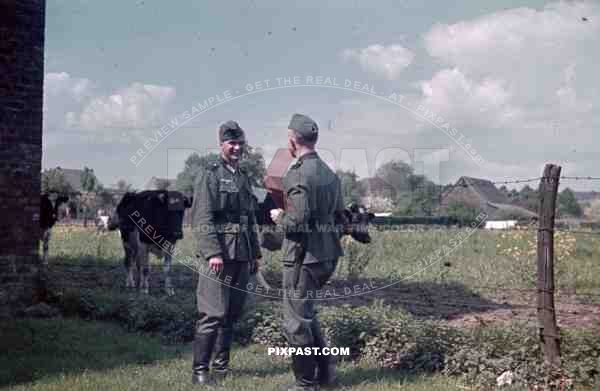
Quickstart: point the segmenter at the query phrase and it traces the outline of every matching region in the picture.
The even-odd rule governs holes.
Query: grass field
[[[334,310],[344,304],[375,313],[378,305],[386,305],[411,319],[426,320],[460,329],[486,327],[491,324],[507,327],[517,321],[526,321],[535,328],[536,316],[535,297],[536,263],[535,231],[495,232],[476,230],[465,239],[457,240],[458,235],[467,236],[463,229],[408,232],[372,232],[373,242],[368,245],[345,243],[346,256],[342,258],[330,286],[341,287],[360,285],[367,282],[380,288],[357,296],[320,303],[323,308]],[[16,390],[113,389],[175,390],[191,389],[189,382],[190,355],[188,342],[166,345],[162,339],[145,332],[131,333],[116,322],[85,321],[75,317],[58,320],[23,320],[1,324],[0,343],[6,353],[0,360],[0,385]],[[92,295],[96,300],[94,312],[118,313],[134,293],[124,292],[123,252],[117,232],[100,233],[87,229],[58,226],[54,230],[50,248],[50,274],[52,289],[93,289]],[[600,235],[577,235],[558,233],[555,237],[555,252],[558,322],[560,327],[578,333],[580,329],[600,330],[600,239]],[[453,376],[385,368],[379,365],[362,361],[342,363],[339,376],[346,390],[432,390],[477,389]],[[225,383],[223,389],[237,390],[246,389],[275,390],[292,379],[288,363],[266,355],[266,345],[237,346],[233,364],[240,376]],[[193,312],[195,273],[175,262],[176,297],[166,299],[160,290],[162,269],[160,260],[153,258],[153,272],[151,282],[152,309],[160,317],[162,313],[155,306],[181,306],[182,311]],[[276,253],[265,251],[262,268],[271,283],[278,284],[280,267]],[[194,254],[194,243],[191,232],[186,231],[184,240],[178,243],[182,255]],[[600,368],[600,351],[593,350],[587,354]],[[248,307],[263,299],[252,296]],[[153,317],[144,313],[144,325]],[[437,251],[447,256],[430,258]],[[577,351],[578,346],[566,346],[568,351]],[[381,289],[391,280],[396,282],[391,286]],[[389,276],[403,276],[399,281]],[[596,368],[587,372],[594,375]],[[527,389],[517,387],[503,389]]]
[[[4,324],[0,340],[11,343],[0,358],[0,389],[8,389],[16,391],[53,391],[76,390],[85,391],[108,390],[137,390],[154,391],[203,389],[190,384],[191,353],[188,346],[162,346],[158,339],[141,335],[131,335],[112,324],[68,319],[64,320],[30,320]],[[287,362],[267,355],[265,347],[255,345],[248,348],[234,351],[232,357],[232,369],[238,376],[226,380],[220,389],[247,391],[252,390],[279,390],[293,379]],[[440,376],[421,376],[415,377],[396,371],[342,364],[339,369],[340,379],[345,388],[355,390],[460,390],[456,381]]]
[[[345,279],[350,271],[357,270],[362,278],[388,278],[393,274],[400,274],[412,281],[433,282],[456,282],[477,291],[483,288],[514,289],[534,289],[536,278],[536,231],[493,231],[477,230],[454,247],[450,244],[459,242],[458,235],[467,236],[466,231],[457,229],[445,229],[411,232],[372,232],[373,242],[367,246],[355,243],[346,243],[346,256],[342,258],[334,279]],[[557,233],[555,239],[555,271],[557,288],[573,293],[600,293],[600,235],[576,235],[565,233]],[[122,266],[123,251],[117,233],[112,232],[96,234],[93,230],[85,230],[81,228],[60,226],[54,229],[50,255],[55,262],[82,265],[101,264]],[[269,271],[279,271],[278,253],[264,250],[263,267]],[[183,256],[195,254],[192,233],[188,230],[178,246]],[[418,267],[418,262],[429,257],[437,251],[447,252],[451,250],[442,260],[425,269]],[[154,257],[152,263],[160,265],[161,261]]]

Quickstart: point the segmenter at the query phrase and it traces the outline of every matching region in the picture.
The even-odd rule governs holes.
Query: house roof
[[[463,176],[458,180],[456,185],[465,185],[469,187],[479,195],[483,201],[486,201],[499,204],[505,204],[509,205],[510,203],[507,197],[489,180]]]
[[[496,203],[488,202],[488,204],[494,208],[499,212],[493,214],[495,215],[503,212],[506,213],[513,213],[516,215],[520,215],[524,217],[536,217],[539,215],[534,212],[522,207],[516,205],[510,204]]]
[[[490,180],[483,179],[464,176],[458,179],[456,184],[445,191],[442,197],[446,198],[457,188],[465,186],[472,190],[479,198],[479,201],[484,203],[490,207],[489,214],[489,218],[493,218],[509,214],[513,214],[517,216],[530,217],[537,217],[536,213],[523,207],[517,205],[511,204],[509,198],[494,185]]]

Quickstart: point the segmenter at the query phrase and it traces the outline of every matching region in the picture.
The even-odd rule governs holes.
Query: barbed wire
[[[477,185],[476,181],[482,181],[487,184],[500,185],[514,184],[525,183],[538,182],[544,179],[553,179],[552,177],[546,176],[539,176],[541,177],[526,178],[522,179],[500,180],[490,180],[475,178],[467,178],[464,183],[445,184],[441,184],[437,185],[443,188],[462,187],[467,187]],[[600,180],[600,177],[586,176],[560,176],[559,179],[562,180],[590,181],[595,181]],[[474,180],[470,182],[469,180]]]
[[[575,180],[600,180],[600,177],[582,176],[583,177],[575,176],[561,176],[560,179]]]

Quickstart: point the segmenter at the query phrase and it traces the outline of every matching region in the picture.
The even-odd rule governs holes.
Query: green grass
[[[139,390],[154,391],[199,389],[190,384],[191,353],[189,345],[163,346],[158,339],[142,335],[128,334],[117,325],[101,322],[90,322],[74,319],[50,320],[24,320],[0,324],[0,345],[4,349],[0,362],[0,389],[17,391],[110,390]],[[277,390],[293,380],[289,363],[279,357],[267,355],[267,346],[254,345],[248,348],[234,350],[232,357],[232,369],[236,374],[223,382],[221,389],[246,391],[257,389],[266,391]],[[339,366],[339,377],[344,390],[461,390],[457,381],[440,376],[410,376],[396,371],[346,363]]]
[[[120,389],[168,390],[191,389],[190,376],[191,357],[188,345],[161,345],[164,339],[150,336],[147,331],[157,332],[156,319],[178,320],[173,326],[185,325],[184,337],[189,339],[188,326],[195,316],[194,274],[186,269],[174,279],[177,290],[176,297],[166,298],[159,289],[157,278],[161,273],[162,260],[151,257],[155,275],[151,281],[151,297],[143,298],[124,289],[123,252],[118,234],[114,232],[99,234],[92,229],[56,227],[50,247],[50,288],[62,303],[61,308],[69,314],[119,322],[145,334],[130,334],[114,323],[87,322],[74,319],[41,321],[24,320],[0,326],[0,351],[5,352],[0,359],[0,387],[13,383],[15,390]],[[454,229],[412,232],[372,232],[373,242],[367,246],[349,242],[344,245],[346,256],[341,259],[333,280],[345,284],[350,270],[358,271],[360,276],[375,280],[386,279],[395,273],[413,276],[396,286],[397,290],[385,290],[362,296],[351,305],[374,310],[379,300],[391,305],[395,311],[417,319],[433,317],[437,323],[441,311],[452,311],[453,315],[475,312],[473,308],[443,308],[443,301],[468,301],[477,304],[497,306],[499,300],[493,297],[495,290],[520,289],[535,289],[536,259],[534,243],[536,231],[495,232],[478,230],[439,262],[415,274],[417,263],[445,247],[452,248],[450,241],[465,232]],[[600,251],[600,237],[589,235],[566,236],[561,234],[556,237],[555,275],[557,289],[579,294],[600,293],[600,263],[597,255]],[[442,390],[465,389],[455,378],[387,369],[364,363],[346,362],[339,367],[342,383],[350,390]],[[232,365],[238,376],[226,381],[222,390],[276,390],[293,379],[288,363],[267,355],[265,344],[236,349]],[[279,254],[264,250],[263,270],[274,273],[280,272]],[[189,229],[177,247],[184,256],[194,254],[194,241]],[[322,315],[340,306],[340,302],[322,302]],[[583,296],[587,303],[599,303],[600,296]],[[247,308],[251,311],[257,298],[250,294]],[[179,336],[182,330],[176,327],[169,330]],[[577,352],[579,343],[568,348]],[[52,266],[66,263],[69,267]],[[92,288],[84,294],[83,288]]]
[[[411,281],[444,283],[455,282],[475,290],[484,287],[535,289],[537,268],[536,254],[517,257],[505,253],[506,248],[515,246],[524,251],[532,247],[526,240],[535,240],[536,231],[495,231],[477,230],[459,245],[453,248],[450,243],[459,234],[465,235],[465,230],[445,229],[413,232],[372,232],[373,243],[366,245],[355,243],[345,244],[346,257],[341,258],[334,279],[346,279],[349,265],[359,265],[362,270],[361,277],[374,278],[387,278],[395,272],[410,277]],[[50,262],[84,265],[107,264],[116,267],[122,267],[123,251],[118,234],[114,232],[98,234],[92,229],[56,227],[50,249]],[[575,235],[574,251],[565,254],[557,238],[555,249],[555,275],[557,288],[579,293],[600,292],[600,282],[597,278],[600,273],[600,263],[597,255],[600,251],[600,235]],[[443,259],[424,270],[417,267],[419,261],[425,259],[439,250],[443,250],[445,245],[453,250]],[[264,270],[276,272],[280,271],[279,253],[264,250],[263,266]],[[191,231],[187,230],[184,238],[177,246],[183,256],[192,256],[195,246]],[[152,255],[152,264],[160,266],[162,262]]]

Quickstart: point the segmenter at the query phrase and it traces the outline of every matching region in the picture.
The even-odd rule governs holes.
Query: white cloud
[[[345,60],[351,60],[357,62],[365,70],[390,80],[396,79],[402,72],[406,68],[411,64],[415,56],[413,52],[406,48],[398,44],[386,46],[375,44],[362,49],[345,49],[342,55]]]
[[[553,116],[565,103],[571,111],[575,106],[589,109],[590,98],[598,99],[598,89],[589,91],[590,80],[597,80],[595,68],[600,56],[593,48],[600,47],[600,9],[597,4],[585,3],[563,2],[549,5],[539,11],[526,8],[520,8],[499,12],[468,21],[464,21],[451,25],[436,25],[424,36],[425,46],[430,55],[448,66],[456,73],[460,73],[479,87],[471,87],[472,92],[480,92],[481,105],[485,105],[490,95],[484,93],[491,80],[502,85],[502,89],[493,88],[490,92],[511,100],[505,102],[521,109],[530,115],[545,106],[544,115]],[[432,94],[443,95],[450,92],[441,85]],[[474,93],[468,103],[475,102],[478,98]],[[587,23],[581,20],[582,16],[588,17]],[[515,122],[524,120],[515,116]]]
[[[350,119],[351,128],[360,129],[356,138],[366,145],[381,145],[381,139],[394,132],[396,136],[387,140],[388,144],[400,145],[404,148],[449,148],[451,161],[443,172],[442,179],[454,180],[463,174],[494,178],[513,178],[538,176],[546,162],[557,162],[572,175],[596,175],[593,170],[600,148],[593,136],[600,124],[600,81],[596,70],[600,55],[600,5],[596,3],[562,2],[548,5],[540,10],[520,8],[493,13],[475,19],[434,26],[424,34],[425,49],[440,67],[428,78],[412,84],[418,87],[418,93],[406,92],[404,103],[413,108],[420,106],[457,129],[465,138],[461,144],[469,143],[485,161],[480,168],[463,149],[425,118],[398,115],[382,104],[362,104],[360,110],[350,108],[342,114]],[[363,65],[367,71],[374,71],[367,66],[367,49],[347,53],[354,59],[364,58]],[[360,137],[365,130],[369,137]]]
[[[511,162],[519,161],[521,167],[537,173],[538,169],[546,161],[564,161],[573,170],[572,161],[588,161],[592,149],[600,152],[599,144],[592,142],[592,134],[599,125],[600,85],[595,66],[600,60],[600,53],[593,48],[600,47],[600,6],[592,3],[561,2],[549,5],[540,10],[521,8],[494,13],[479,18],[450,25],[436,25],[424,36],[425,46],[430,55],[449,67],[436,72],[430,80],[421,83],[423,96],[421,104],[446,120],[470,132],[478,145],[485,148],[484,170],[498,171],[494,164],[513,169]]]
[[[91,80],[84,78],[74,78],[64,71],[60,73],[46,73],[44,81],[44,102],[43,106],[44,120],[44,126],[45,130],[53,131],[64,126],[64,117],[66,112],[79,109],[83,101],[94,94],[95,85]]]
[[[77,130],[96,130],[107,128],[141,129],[151,127],[159,127],[167,118],[169,106],[175,98],[176,93],[174,87],[137,83],[133,83],[129,86],[118,90],[110,96],[102,95],[97,84],[89,79],[73,77],[65,72],[58,73],[47,73],[44,82],[44,127],[50,134],[70,128]]]
[[[519,109],[511,105],[512,92],[508,88],[505,81],[491,78],[487,78],[479,81],[468,78],[459,68],[441,70],[435,74],[431,80],[422,82],[421,87],[422,97],[418,103],[427,110],[436,114],[436,119],[440,117],[454,126],[467,127],[479,127],[483,126],[496,129],[505,126],[509,121],[513,121],[519,118]],[[430,126],[428,122],[424,122],[425,126]]]
[[[526,8],[518,8],[494,13],[472,20],[459,22],[451,25],[439,24],[433,27],[424,37],[425,45],[430,55],[441,60],[449,65],[456,66],[470,74],[478,75],[489,74],[518,75],[524,71],[529,72],[532,66],[548,67],[558,63],[565,65],[572,61],[573,57],[582,57],[581,49],[597,39],[600,26],[598,19],[598,6],[591,3],[561,2],[547,5],[542,11]],[[590,20],[586,22],[581,21],[582,16],[587,16]]]
[[[168,113],[168,107],[175,97],[176,93],[173,87],[133,83],[128,87],[120,89],[110,96],[101,96],[91,99],[79,113],[67,113],[68,125],[72,127],[79,127],[83,129],[122,128],[132,128],[136,129],[152,127],[160,127],[167,117]]]

